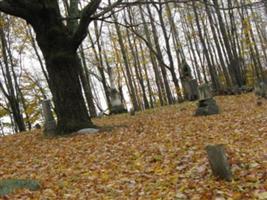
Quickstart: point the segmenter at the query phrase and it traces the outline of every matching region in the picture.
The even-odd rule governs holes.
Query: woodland
[[[119,0],[115,1],[87,0],[0,0],[0,198],[7,199],[163,199],[190,200],[205,199],[226,200],[267,199],[267,55],[267,0]]]

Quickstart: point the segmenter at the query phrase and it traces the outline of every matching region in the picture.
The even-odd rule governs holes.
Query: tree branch
[[[102,16],[111,11],[118,6],[121,5],[122,1],[123,0],[118,0],[118,1],[110,5],[105,8],[102,8],[104,9],[100,12],[92,16],[93,19],[96,19]]]
[[[77,49],[87,34],[87,29],[89,25],[92,20],[92,16],[96,11],[98,9],[99,5],[101,2],[101,0],[94,0],[85,7],[83,9],[81,12],[81,16],[79,24],[76,30],[73,35],[72,39],[73,45],[74,48]]]
[[[25,19],[27,16],[27,14],[23,8],[19,7],[18,8],[15,4],[14,6],[15,3],[10,3],[10,1],[2,0],[0,0],[0,11],[5,13],[8,14],[23,18]]]
[[[38,13],[43,7],[43,5],[39,2],[38,2],[31,0],[0,0],[0,11],[4,12],[4,13],[8,14],[22,18],[26,20],[32,17],[32,13]]]

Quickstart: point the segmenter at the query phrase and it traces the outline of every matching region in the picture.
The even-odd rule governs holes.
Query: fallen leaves
[[[200,199],[204,200],[213,199],[239,200],[246,199],[266,199],[267,183],[267,156],[267,102],[263,101],[261,107],[256,106],[254,95],[249,94],[237,96],[215,97],[222,114],[204,117],[194,117],[195,103],[185,103],[172,106],[153,109],[131,116],[125,114],[93,120],[98,126],[114,126],[111,131],[92,135],[78,135],[70,137],[53,139],[46,139],[38,132],[27,133],[4,137],[0,137],[0,179],[11,178],[31,178],[39,180],[42,184],[42,190],[35,192],[22,190],[15,194],[9,195],[9,199],[146,199]],[[233,182],[222,182],[212,176],[205,150],[206,145],[219,143],[225,144],[234,177]]]

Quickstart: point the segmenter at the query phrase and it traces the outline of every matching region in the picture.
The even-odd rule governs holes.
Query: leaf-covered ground
[[[6,198],[13,199],[121,199],[175,199],[206,200],[210,199],[231,200],[267,199],[267,103],[266,99],[260,107],[256,103],[256,97],[252,94],[236,96],[216,97],[217,102],[221,109],[221,114],[205,117],[196,117],[192,115],[196,107],[196,102],[185,103],[151,110],[131,116],[126,114],[93,120],[98,126],[113,126],[113,130],[93,135],[78,135],[64,138],[50,139],[42,137],[41,133],[36,132],[0,138],[0,179],[11,178],[30,178],[39,180],[42,184],[42,190],[35,192],[21,190]],[[218,181],[212,176],[204,147],[208,144],[225,144],[235,179],[231,182]]]

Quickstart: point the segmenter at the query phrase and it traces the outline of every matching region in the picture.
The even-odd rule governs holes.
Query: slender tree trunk
[[[206,12],[208,16],[209,22],[213,36],[216,47],[216,48],[220,62],[220,63],[222,67],[226,82],[227,86],[230,87],[231,85],[231,81],[226,67],[227,65],[224,59],[223,53],[221,49],[221,47],[219,43],[218,37],[216,33],[216,31],[214,25],[214,20],[213,20],[209,6],[205,3]]]
[[[165,103],[165,95],[164,87],[161,74],[156,61],[155,56],[151,50],[149,50],[149,53],[153,69],[155,77],[158,92],[160,104],[162,107]],[[139,5],[139,8],[142,21],[144,25],[144,30],[147,41],[149,46],[153,47],[151,38],[147,23],[146,23],[144,14],[141,5]]]
[[[12,67],[12,64],[9,64],[8,59],[8,54],[6,37],[4,31],[2,26],[0,29],[0,36],[2,48],[2,52],[4,64],[4,68],[2,65],[2,71],[5,71],[5,79],[7,90],[7,92],[5,89],[2,83],[0,83],[0,87],[3,93],[7,99],[9,103],[11,108],[14,121],[16,124],[19,132],[26,131],[26,127],[24,121],[20,108],[19,100],[16,93],[16,87],[14,81],[12,79],[11,71],[13,70],[9,68]]]
[[[161,70],[164,83],[166,94],[168,101],[169,104],[173,104],[174,103],[172,95],[169,84],[167,75],[166,66],[164,65],[164,61],[162,53],[159,42],[158,31],[157,31],[153,17],[153,15],[149,6],[150,5],[147,5],[147,9],[151,23],[153,39],[154,39],[155,46],[158,57],[157,56],[158,60]]]
[[[139,41],[140,52],[141,50],[141,55],[143,62],[143,66],[145,74],[145,79],[147,83],[148,91],[149,95],[150,107],[152,108],[154,107],[153,94],[152,90],[151,85],[148,74],[147,65],[145,64],[146,60],[144,53],[144,50],[142,45]]]
[[[140,109],[138,103],[135,93],[133,82],[133,80],[131,76],[129,61],[128,60],[124,43],[122,36],[122,34],[119,25],[116,23],[115,24],[116,32],[118,36],[118,41],[120,46],[123,59],[125,66],[127,78],[130,81],[128,81],[130,92],[129,90],[131,100],[133,105],[134,110],[138,110]],[[113,16],[114,21],[117,22],[117,19],[114,13]]]
[[[93,97],[90,80],[90,76],[88,72],[87,65],[85,58],[84,51],[82,46],[81,44],[80,51],[81,58],[82,64],[82,68],[80,72],[80,75],[81,81],[83,85],[84,90],[86,99],[88,106],[91,118],[92,117],[96,117],[97,115],[96,109],[93,101]]]
[[[180,97],[180,88],[178,79],[176,74],[174,65],[173,58],[169,41],[168,32],[167,34],[166,26],[164,22],[163,15],[163,9],[162,5],[159,5],[159,7],[155,6],[158,13],[161,27],[163,34],[164,39],[166,47],[166,51],[168,56],[169,64],[169,68],[175,88],[175,90],[178,100]]]
[[[215,91],[218,91],[220,89],[220,85],[216,72],[214,68],[214,66],[212,66],[212,62],[211,62],[206,43],[202,33],[202,30],[200,24],[199,17],[197,11],[197,9],[195,3],[193,3],[193,8],[195,16],[197,28],[198,28],[199,35],[201,43],[203,47],[204,54],[207,60],[209,70],[213,87]]]

